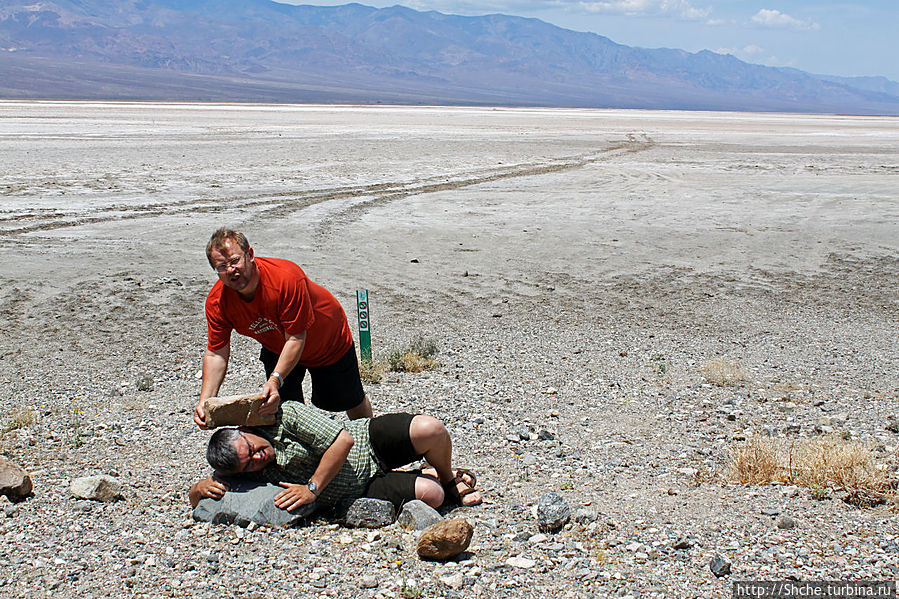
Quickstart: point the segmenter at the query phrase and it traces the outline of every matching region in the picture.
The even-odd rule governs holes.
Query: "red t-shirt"
[[[229,344],[232,330],[255,339],[272,352],[280,354],[285,343],[285,333],[296,335],[306,331],[306,341],[298,364],[309,367],[326,366],[335,363],[349,350],[353,342],[346,316],[340,304],[330,292],[310,280],[299,266],[287,260],[262,257],[255,257],[260,279],[254,298],[248,302],[242,299],[236,291],[217,281],[208,295],[205,308],[208,328],[208,350],[217,350]]]

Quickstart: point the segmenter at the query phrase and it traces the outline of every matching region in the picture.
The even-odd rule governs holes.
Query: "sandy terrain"
[[[890,415],[899,415],[899,294],[899,127],[895,118],[620,111],[30,102],[0,102],[0,369],[4,428],[2,452],[33,474],[35,497],[6,509],[0,524],[0,595],[15,597],[184,596],[400,596],[402,576],[425,597],[672,597],[730,597],[732,580],[898,578],[899,517],[886,507],[860,510],[833,498],[817,501],[797,487],[735,485],[712,475],[740,440],[759,433],[801,440],[824,426],[871,445],[880,464],[896,473],[899,435],[885,429]],[[202,303],[214,278],[202,252],[210,232],[224,223],[245,231],[259,254],[293,259],[353,311],[355,288],[370,289],[376,357],[420,332],[440,340],[442,368],[425,374],[394,374],[369,389],[376,412],[422,409],[447,421],[462,461],[477,468],[489,502],[464,514],[477,525],[468,560],[444,565],[416,561],[411,535],[389,528],[374,536],[319,523],[292,531],[250,530],[192,524],[185,487],[207,471],[202,458],[207,436],[190,422],[205,334]],[[598,514],[596,523],[537,540],[532,505],[549,489]],[[71,478],[100,472],[121,477],[127,499],[114,505],[77,503],[67,491]],[[238,339],[224,393],[252,392],[262,381],[254,344]],[[744,366],[750,380],[728,388],[708,385],[699,369],[722,356]],[[707,565],[716,553],[733,562],[733,575],[718,580]],[[523,429],[552,432],[553,440],[515,440]],[[775,528],[778,513],[796,519],[796,529]],[[152,391],[138,391],[137,380],[147,373],[155,379]],[[692,548],[671,549],[677,537],[693,538]],[[510,556],[533,561],[529,568],[506,564]]]

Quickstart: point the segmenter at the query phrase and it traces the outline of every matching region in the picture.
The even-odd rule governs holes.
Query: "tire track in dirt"
[[[612,143],[608,147],[586,154],[553,159],[547,162],[527,163],[490,171],[476,175],[465,175],[454,180],[448,180],[425,182],[402,189],[374,195],[368,199],[364,199],[341,211],[330,216],[327,222],[321,222],[315,236],[319,238],[326,237],[335,229],[359,219],[370,209],[410,196],[456,189],[513,178],[536,176],[561,172],[580,168],[593,163],[608,160],[620,155],[637,153],[655,146],[655,142],[644,134],[628,134],[626,140]]]
[[[321,223],[317,236],[326,236],[335,228],[356,220],[371,208],[410,196],[456,189],[508,179],[542,175],[576,169],[595,162],[612,158],[618,155],[643,151],[655,145],[648,136],[629,134],[626,139],[590,153],[504,167],[466,172],[449,177],[441,176],[411,181],[316,189],[303,192],[293,192],[221,199],[195,198],[180,201],[143,204],[138,206],[114,205],[98,209],[66,212],[57,207],[43,211],[31,209],[0,212],[0,239],[9,239],[23,234],[95,224],[183,213],[204,213],[243,208],[255,208],[266,207],[259,216],[277,218],[320,203],[337,200],[359,200],[328,218],[328,223]]]

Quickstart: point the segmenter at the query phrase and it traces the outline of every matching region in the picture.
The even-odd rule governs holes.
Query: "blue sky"
[[[565,28],[598,33],[622,44],[651,48],[668,47],[694,52],[705,49],[734,55],[744,61],[773,66],[791,66],[811,73],[845,76],[885,76],[899,83],[899,0],[653,0],[553,0],[542,2],[523,0],[498,0],[491,2],[471,0],[364,1],[360,3],[379,8],[399,4],[421,11],[436,10],[445,13],[471,15],[498,13],[537,18]],[[293,4],[340,5],[348,1],[315,1],[279,0]]]

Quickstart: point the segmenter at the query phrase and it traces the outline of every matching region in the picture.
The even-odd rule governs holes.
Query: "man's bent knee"
[[[416,415],[412,420],[410,424],[410,437],[414,442],[417,440],[436,440],[445,437],[449,438],[449,433],[441,421],[429,415]]]

